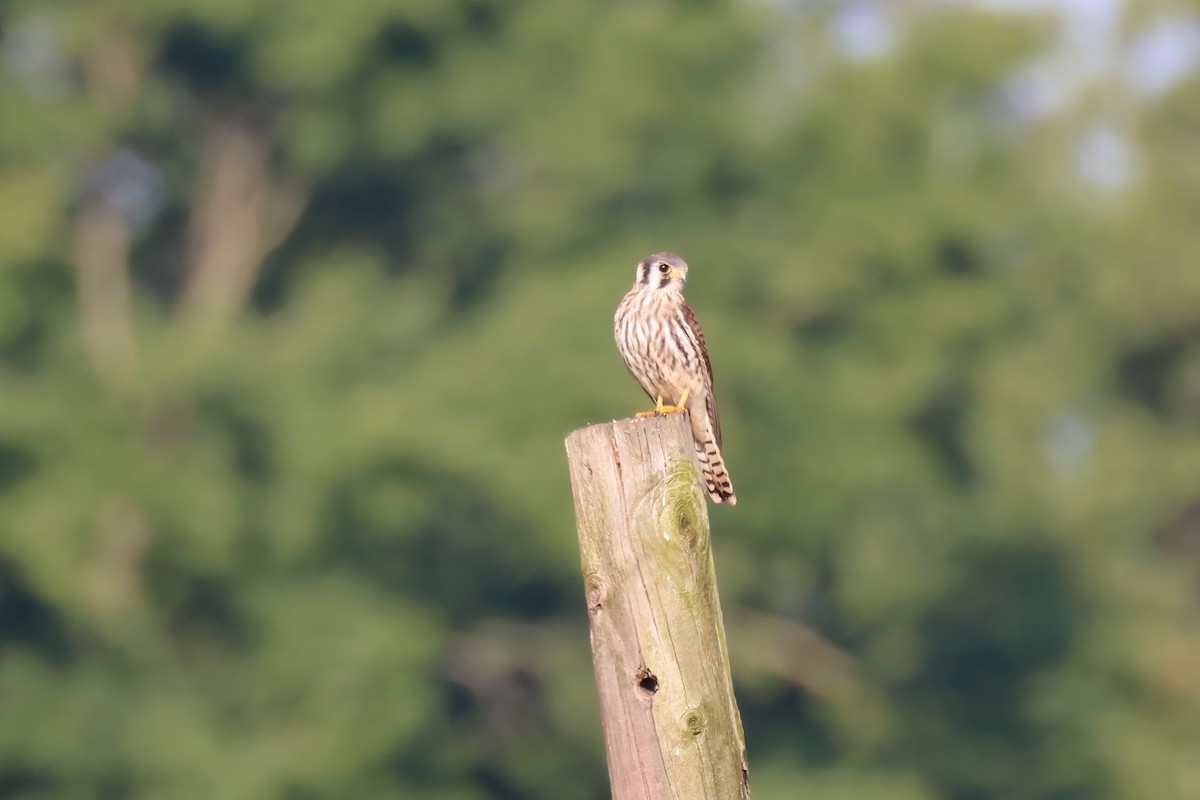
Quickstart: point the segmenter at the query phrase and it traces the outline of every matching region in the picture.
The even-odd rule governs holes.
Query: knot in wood
[[[691,707],[683,716],[683,723],[686,730],[694,737],[700,736],[704,733],[706,726],[706,720],[702,710],[698,707]]]
[[[591,573],[585,577],[585,588],[588,607],[590,612],[595,612],[602,609],[607,599],[607,589],[604,582],[598,573]]]

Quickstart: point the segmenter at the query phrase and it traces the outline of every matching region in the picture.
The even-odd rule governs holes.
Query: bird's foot
[[[665,405],[663,396],[657,396],[655,407],[653,411],[640,412],[636,414],[637,418],[656,416],[660,416],[672,413],[678,413],[686,410],[686,405],[689,394],[688,390],[684,390],[678,403],[673,405]]]
[[[658,395],[656,402],[655,407],[652,411],[638,412],[635,416],[638,418],[657,416],[662,414],[665,407],[663,403],[663,397]]]
[[[671,405],[661,405],[657,411],[661,414],[679,413],[686,410],[686,405],[689,395],[689,391],[685,389],[677,404]]]

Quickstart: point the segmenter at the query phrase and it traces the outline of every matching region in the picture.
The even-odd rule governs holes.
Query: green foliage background
[[[611,314],[645,252],[674,248],[692,263],[690,294],[711,344],[738,508],[713,510],[714,538],[756,797],[910,800],[1200,798],[1200,644],[1196,560],[1200,545],[1200,80],[1193,74],[1159,92],[1138,91],[1113,71],[1080,83],[1046,114],[1024,112],[1021,77],[1055,50],[1062,24],[1052,14],[985,12],[970,4],[391,0],[9,2],[0,5],[0,798],[598,800],[608,793],[562,440],[568,430],[645,406],[611,346]],[[1186,3],[1125,2],[1118,47],[1166,13],[1183,25]],[[889,46],[867,53],[847,45],[848,13],[888,22]],[[1096,184],[1080,155],[1096,139],[1132,152],[1100,148],[1101,168],[1130,162],[1128,180]]]

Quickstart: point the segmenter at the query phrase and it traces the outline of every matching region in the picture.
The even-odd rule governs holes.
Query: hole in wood
[[[642,665],[639,669],[636,676],[639,688],[648,695],[652,695],[658,691],[659,683],[655,675],[646,667]]]

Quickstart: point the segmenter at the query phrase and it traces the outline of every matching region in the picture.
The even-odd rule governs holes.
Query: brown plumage
[[[614,333],[618,349],[629,371],[656,404],[655,414],[688,410],[696,450],[707,490],[714,502],[736,505],[736,497],[721,454],[721,432],[713,386],[712,370],[702,330],[683,295],[688,269],[686,262],[676,254],[660,251],[639,262],[633,287],[618,306],[614,322]]]

